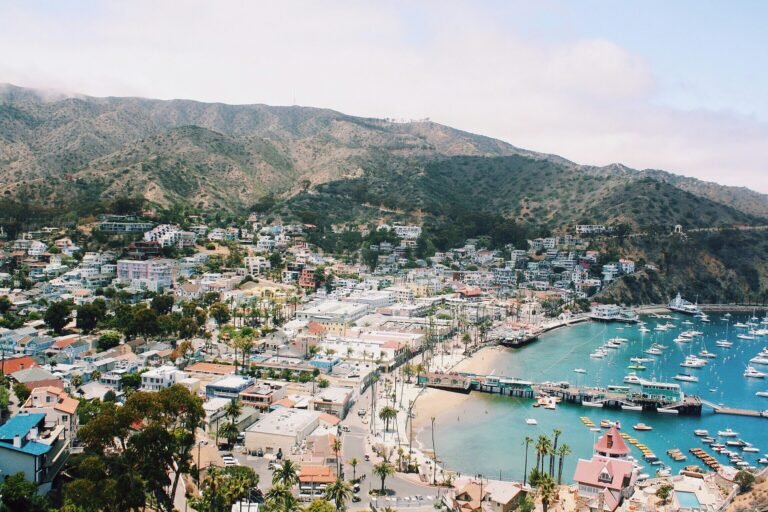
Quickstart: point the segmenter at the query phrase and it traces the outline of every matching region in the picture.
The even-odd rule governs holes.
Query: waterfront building
[[[483,479],[481,475],[478,479],[474,479],[452,493],[446,501],[449,505],[452,512],[509,512],[516,509],[526,494],[520,483]]]
[[[619,306],[610,304],[601,304],[593,307],[590,313],[590,318],[599,321],[605,321],[609,322],[613,321],[629,323],[633,323],[638,321],[638,315],[628,309],[623,308]]]
[[[700,312],[698,306],[682,298],[679,292],[678,292],[675,298],[668,304],[668,308],[673,311],[679,312],[685,314],[694,315]]]

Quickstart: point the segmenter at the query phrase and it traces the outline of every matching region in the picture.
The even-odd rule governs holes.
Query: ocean
[[[538,341],[520,349],[509,349],[496,356],[494,375],[537,381],[566,381],[579,386],[625,385],[622,378],[629,373],[630,358],[635,356],[654,357],[654,362],[643,363],[648,370],[636,372],[644,379],[679,383],[686,394],[697,395],[705,400],[730,407],[760,410],[768,409],[768,398],[757,397],[755,391],[768,391],[768,379],[745,378],[743,374],[748,361],[768,345],[767,337],[750,340],[737,339],[736,335],[748,330],[732,326],[739,322],[747,323],[751,315],[734,315],[730,320],[719,314],[711,314],[709,324],[688,316],[672,314],[672,319],[642,317],[651,332],[640,333],[637,326],[588,322],[546,333]],[[558,442],[568,444],[572,451],[564,462],[563,483],[570,482],[578,458],[590,458],[595,437],[602,432],[592,432],[579,418],[586,415],[597,427],[602,419],[621,422],[622,430],[644,444],[675,472],[688,464],[704,465],[689,452],[689,448],[700,447],[727,465],[728,458],[716,453],[692,433],[696,429],[705,429],[717,439],[717,431],[731,428],[739,433],[739,437],[759,448],[760,453],[743,453],[744,459],[758,467],[757,459],[768,452],[768,419],[714,414],[712,407],[703,406],[702,417],[593,408],[561,402],[555,410],[532,407],[533,400],[504,397],[474,392],[457,410],[447,411],[437,418],[435,426],[435,446],[439,460],[448,468],[462,473],[509,480],[522,480],[524,469],[524,440],[528,435],[535,440],[529,448],[529,472],[536,459],[533,443],[540,434],[551,435],[555,428],[562,431]],[[704,348],[717,355],[703,368],[684,368],[679,365],[689,353],[697,354]],[[590,353],[614,336],[630,340],[603,359],[590,358]],[[690,343],[675,343],[674,338],[685,329],[703,331]],[[643,353],[653,342],[667,346],[662,355],[655,357]],[[665,452],[676,447],[689,456],[685,462],[675,462]],[[678,382],[672,379],[678,372],[699,376],[699,383]],[[426,449],[432,449],[430,429],[419,434],[419,440]],[[635,431],[631,425],[642,422],[654,428],[650,431]],[[734,343],[733,348],[719,348],[714,343],[726,338]],[[665,332],[655,331],[656,324],[673,323],[674,327]],[[657,468],[641,461],[645,472],[653,476]],[[642,454],[632,445],[632,455],[642,461]],[[768,372],[768,365],[753,365],[756,369]],[[526,425],[527,418],[537,419],[537,425]],[[583,368],[587,373],[575,373],[576,368]],[[683,321],[694,322],[683,326]]]

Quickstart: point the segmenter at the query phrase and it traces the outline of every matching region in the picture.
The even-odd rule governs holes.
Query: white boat
[[[632,357],[631,359],[630,357],[630,362],[637,363],[639,363],[652,362],[656,360],[654,358],[642,357]]]
[[[768,397],[768,391],[759,391],[754,394],[757,396],[764,397]]]
[[[753,363],[757,364],[768,365],[768,358],[759,356],[757,356],[750,359],[750,362]]]
[[[603,359],[606,355],[605,353],[601,351],[597,351],[590,354],[590,357],[593,358],[599,359]]]
[[[526,424],[531,425],[536,425],[538,424],[537,420],[532,418],[528,418],[527,420],[526,418]]]
[[[587,372],[587,370],[582,368],[577,368],[573,370],[575,373],[586,374]]]
[[[749,340],[754,340],[757,338],[753,335],[747,334],[738,334],[737,337],[738,339]]]
[[[738,322],[734,324],[734,327],[739,328],[747,328],[750,326],[746,324],[741,322]]]
[[[747,368],[744,373],[744,377],[751,378],[759,378],[761,379],[766,377],[766,373],[760,372],[751,366],[747,366]]]
[[[680,323],[683,325],[694,325],[694,323],[688,320],[685,320]]]
[[[705,359],[698,358],[697,356],[690,355],[686,357],[685,361],[680,364],[681,367],[699,368],[706,366],[707,362]]]
[[[764,347],[758,354],[758,356],[763,357],[768,357],[768,347]]]
[[[730,427],[725,429],[726,430],[718,431],[718,436],[723,437],[735,437],[739,435],[738,432],[733,431]]]
[[[641,384],[642,380],[642,379],[639,378],[635,372],[630,372],[629,374],[624,377],[623,381],[624,383],[633,384]]]
[[[686,382],[698,382],[699,378],[695,376],[688,374],[678,374],[673,377],[673,379]]]
[[[743,448],[742,451],[752,453],[759,453],[760,450],[757,448],[753,446],[747,446]]]
[[[679,412],[677,409],[663,408],[657,408],[657,412],[659,413],[672,414],[679,414]]]
[[[653,347],[643,351],[646,353],[652,355],[662,355],[662,351],[658,348]]]
[[[608,342],[616,343],[620,344],[629,341],[628,339],[619,337],[616,337],[609,339]]]
[[[642,411],[644,408],[640,405],[621,405],[621,409],[623,410],[634,411]]]
[[[584,406],[591,407],[602,408],[604,404],[601,402],[582,401],[582,405]]]
[[[682,336],[678,336],[672,341],[679,343],[690,343],[692,340],[692,338]]]
[[[716,346],[724,348],[729,348],[733,346],[733,343],[729,341],[725,340],[720,340],[715,342]]]
[[[662,478],[671,476],[672,471],[670,467],[666,466],[664,466],[664,467],[658,470],[657,469],[656,476]]]
[[[639,328],[639,332],[645,333],[650,332],[650,331],[651,330],[644,326],[642,326]]]
[[[683,299],[679,293],[677,293],[676,297],[670,301],[667,307],[671,310],[681,313],[692,315],[697,315],[701,313],[697,305],[688,301]]]
[[[703,429],[698,429],[694,430],[694,435],[700,437],[707,437],[709,434],[707,430]]]
[[[699,351],[699,356],[705,358],[715,358],[718,356],[717,355],[713,353],[708,351],[707,349],[703,349],[700,353]]]

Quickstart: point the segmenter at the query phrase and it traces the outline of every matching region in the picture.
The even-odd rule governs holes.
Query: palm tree
[[[527,472],[528,454],[528,450],[529,446],[534,440],[530,436],[526,436],[524,441],[525,449],[525,453],[524,476],[524,487],[527,483]]]
[[[413,376],[414,372],[414,368],[412,364],[408,363],[407,363],[403,365],[402,369],[403,375],[407,377],[407,383],[411,384],[411,377]]]
[[[280,485],[290,488],[299,483],[298,473],[299,469],[297,464],[290,460],[284,460],[282,464],[278,465],[275,469],[272,476],[272,482],[273,486]]]
[[[389,425],[390,421],[391,421],[397,417],[397,412],[394,408],[389,406],[384,406],[379,413],[379,418],[385,422],[385,432],[389,430]]]
[[[242,411],[242,405],[238,399],[232,399],[225,409],[225,416],[229,417],[233,422],[237,420],[240,415]]]
[[[324,498],[335,503],[336,510],[343,511],[346,509],[346,502],[351,499],[353,492],[349,484],[339,477],[337,477],[335,481],[326,487]]]
[[[81,375],[77,374],[76,374],[71,377],[70,381],[72,386],[76,387],[74,388],[79,388],[83,383],[83,379]]]
[[[265,495],[265,505],[268,510],[279,512],[296,512],[301,510],[297,500],[289,488],[282,484],[274,485]]]
[[[544,462],[546,454],[550,451],[551,446],[551,442],[548,437],[544,435],[540,435],[537,440],[536,445],[537,459],[537,463],[536,467],[538,468],[540,472],[543,472],[544,466]]]
[[[549,504],[557,497],[557,486],[552,478],[548,474],[543,474],[538,485],[538,492],[542,501],[543,512],[547,512]]]
[[[394,467],[388,461],[383,461],[373,467],[373,474],[380,478],[381,482],[381,489],[380,491],[382,495],[385,493],[385,481],[388,477],[393,475],[395,471]]]
[[[557,483],[560,485],[562,480],[561,480],[563,468],[564,458],[572,453],[571,448],[565,443],[561,445],[557,451],[559,458],[559,463]]]
[[[420,363],[419,363],[415,366],[414,370],[416,373],[417,379],[425,372],[425,368],[424,364]]]
[[[562,431],[556,428],[553,431],[553,437],[554,439],[552,448],[550,451],[549,475],[554,478],[555,462],[555,456],[557,452],[558,437],[562,434]]]
[[[339,455],[341,451],[342,447],[342,443],[340,439],[336,437],[331,444],[331,447],[334,453],[336,458],[337,468],[337,477],[341,472],[341,463]]]
[[[352,480],[355,481],[356,479],[356,467],[359,463],[359,460],[354,457],[348,461],[348,464],[352,467],[353,471],[353,476]]]

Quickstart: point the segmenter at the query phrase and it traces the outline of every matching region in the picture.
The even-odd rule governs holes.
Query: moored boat
[[[640,431],[647,431],[652,430],[652,427],[643,423],[638,423],[634,425],[633,426],[634,429]]]

